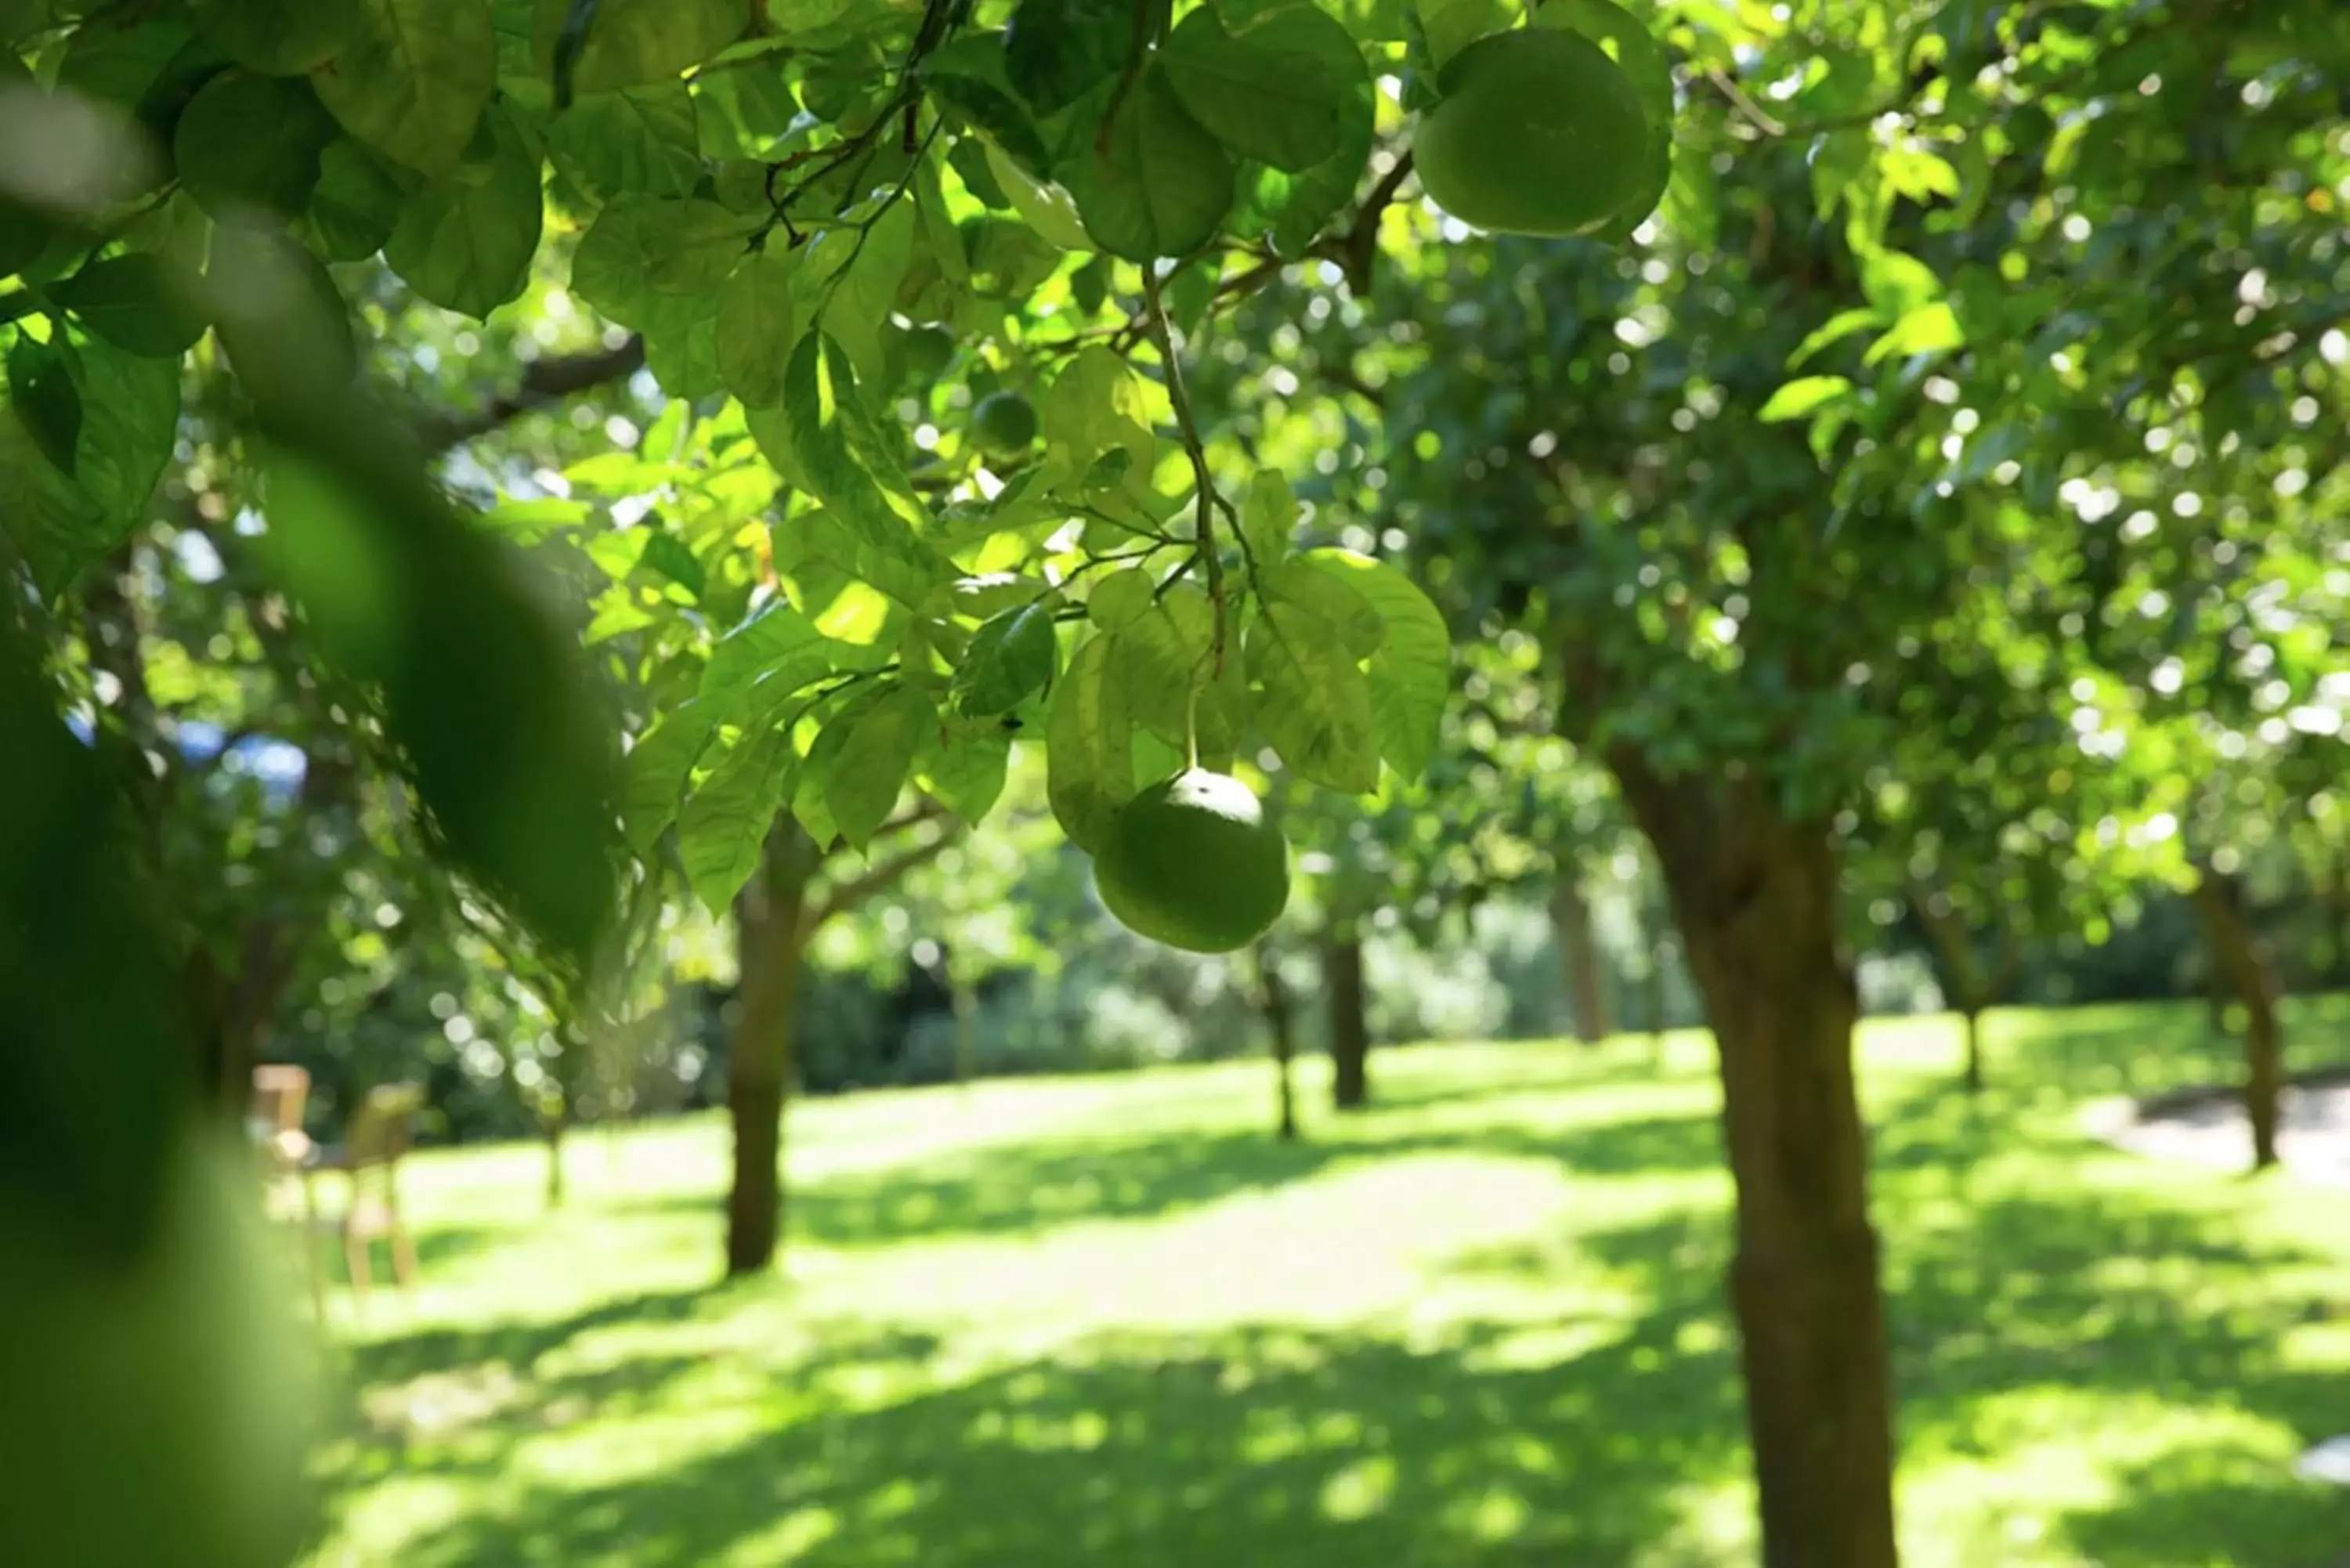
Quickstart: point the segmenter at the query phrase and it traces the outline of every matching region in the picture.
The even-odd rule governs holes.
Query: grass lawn
[[[1426,1046],[1377,1054],[1373,1112],[1312,1118],[1301,1146],[1272,1140],[1269,1068],[1254,1064],[813,1102],[794,1115],[792,1251],[786,1278],[713,1285],[725,1134],[711,1118],[578,1139],[566,1211],[541,1213],[542,1155],[512,1146],[423,1157],[407,1173],[425,1261],[419,1288],[334,1305],[350,1407],[322,1458],[334,1521],[313,1564],[805,1564],[808,1568],[1721,1568],[1755,1562],[1733,1337],[1720,1294],[1730,1188],[1720,1164],[1710,1046],[1689,1035],[1654,1063],[1646,1044]],[[1946,1019],[1872,1026],[1864,1062],[1901,1401],[1903,1541],[1908,1567],[2329,1568],[2350,1559],[2350,1494],[2292,1477],[2302,1447],[2350,1427],[2350,1193],[2155,1166],[2082,1140],[2073,1120],[2085,1097],[2205,1075],[2226,1061],[2194,1010],[1995,1014],[1990,1092],[1974,1105],[1952,1089],[1957,1029]],[[2350,1057],[2350,1008],[2301,1012],[2295,1057]]]

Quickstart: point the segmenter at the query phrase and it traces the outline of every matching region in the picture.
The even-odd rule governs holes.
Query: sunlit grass
[[[543,1156],[518,1147],[420,1158],[407,1187],[427,1258],[419,1287],[334,1306],[353,1385],[348,1425],[324,1455],[335,1521],[316,1563],[980,1565],[1592,1564],[1721,1568],[1754,1562],[1733,1340],[1721,1297],[1727,1208],[1707,1046],[1690,1036],[1654,1064],[1647,1044],[1430,1047],[1381,1054],[1372,1113],[1314,1119],[1302,1147],[1273,1141],[1267,1070],[1254,1064],[855,1097],[806,1106],[792,1122],[793,1238],[785,1278],[713,1287],[724,1128],[711,1119],[575,1140],[566,1210],[542,1213]],[[2159,1048],[2183,1074],[2223,1061],[2189,1011],[2002,1016],[1992,1094],[1974,1106],[1949,1088],[1957,1036],[1939,1020],[1871,1030],[1866,1064],[1902,1403],[1904,1546],[1910,1564],[2326,1566],[2350,1545],[2350,1499],[2292,1479],[2293,1455],[2350,1420],[2350,1204],[2340,1192],[2155,1167],[2082,1140],[2074,1125],[2082,1099],[2123,1086],[2129,1056]],[[2302,1054],[2318,1055],[2343,1013],[2302,1021]]]

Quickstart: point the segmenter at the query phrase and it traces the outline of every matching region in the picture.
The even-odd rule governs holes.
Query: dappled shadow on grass
[[[778,1563],[814,1568],[1184,1567],[1229,1562],[1312,1568],[1627,1563],[1676,1534],[1685,1491],[1743,1475],[1743,1421],[1722,1277],[1731,1245],[1727,1183],[1715,1197],[1630,1223],[1454,1257],[1443,1270],[1561,1285],[1555,1323],[1462,1323],[1404,1343],[1388,1336],[1258,1326],[1191,1339],[1106,1336],[1052,1360],[942,1374],[940,1340],[906,1327],[806,1324],[816,1343],[774,1374],[756,1434],[600,1485],[507,1472],[473,1511],[401,1551],[409,1564]],[[2022,1420],[2070,1420],[2068,1399],[2145,1399],[2153,1409],[2241,1414],[2313,1440],[2350,1425],[2346,1380],[2288,1362],[2280,1346],[2294,1327],[2350,1303],[2320,1301],[2291,1278],[2342,1264],[2238,1233],[2227,1213],[2164,1204],[2158,1193],[2068,1177],[2070,1155],[2095,1153],[2056,1116],[2137,1052],[2176,1049],[2201,1017],[2175,1011],[2013,1040],[1983,1096],[1917,1075],[1883,1085],[1871,1116],[1902,1437],[1912,1465],[1998,1454]],[[796,1236],[852,1250],[1164,1217],[1366,1164],[1419,1154],[1482,1154],[1550,1161],[1586,1178],[1718,1170],[1721,1139],[1710,1110],[1541,1127],[1509,1120],[1430,1130],[1417,1112],[1489,1097],[1456,1084],[1396,1085],[1382,1107],[1297,1145],[1250,1131],[1050,1138],[901,1170],[835,1178],[794,1197]],[[2218,1563],[2322,1568],[2350,1542],[2350,1501],[2296,1483],[2283,1466],[2218,1430],[2122,1469],[2112,1501],[2055,1521],[2064,1547],[2107,1568]],[[630,1415],[658,1410],[709,1357],[662,1350],[573,1370],[554,1353],[599,1329],[674,1324],[726,1307],[703,1292],[610,1301],[556,1322],[412,1334],[353,1353],[360,1381],[379,1385],[452,1367],[508,1365],[530,1385],[474,1438],[407,1454],[405,1469],[489,1470],[519,1437],[554,1423],[608,1419],[626,1446]],[[1596,1274],[1630,1293],[1622,1315],[1578,1318],[1568,1308]],[[1640,1064],[1594,1062],[1550,1089],[1635,1078]],[[2118,1416],[2101,1414],[2083,1442],[2114,1441]],[[1540,1096],[1537,1081],[1510,1079],[1491,1098]],[[1725,1568],[1752,1553],[1690,1557]],[[2035,1397],[2055,1415],[2016,1414]]]
[[[740,1548],[750,1560],[840,1568],[903,1563],[941,1568],[1113,1563],[1153,1568],[1222,1563],[1437,1565],[1624,1562],[1673,1527],[1677,1488],[1733,1462],[1726,1419],[1733,1392],[1722,1357],[1670,1357],[1667,1325],[1647,1324],[1579,1355],[1572,1369],[1472,1370],[1468,1363],[1513,1330],[1476,1324],[1427,1352],[1357,1337],[1260,1328],[1191,1341],[1102,1341],[1057,1361],[1003,1368],[860,1413],[794,1424],[647,1479],[598,1490],[525,1490],[509,1511],[469,1518],[402,1553],[417,1568],[507,1562],[699,1563]]]

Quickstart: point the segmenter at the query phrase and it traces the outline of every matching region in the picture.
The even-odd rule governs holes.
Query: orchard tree
[[[609,323],[596,379],[642,362],[669,406],[556,500],[490,465],[473,472],[606,575],[583,628],[631,742],[616,810],[641,882],[674,867],[712,909],[737,904],[746,955],[730,1267],[758,1267],[771,1251],[782,1022],[809,927],[896,863],[845,869],[881,836],[986,813],[1014,732],[1045,737],[1051,806],[1122,917],[1159,938],[1220,950],[1253,940],[1286,901],[1287,850],[1232,766],[1259,741],[1314,784],[1356,794],[1426,765],[1445,691],[1446,649],[1409,579],[1367,556],[1297,550],[1287,481],[1217,441],[1185,390],[1183,357],[1221,309],[1320,249],[1366,269],[1396,182],[1365,176],[1387,129],[1374,70],[1412,71],[1429,177],[1481,222],[1537,233],[1630,232],[1663,190],[1670,107],[1577,26],[1534,32],[1488,6],[1072,5],[1055,0],[766,7],[743,0],[336,0],[293,17],[257,0],[196,0],[89,15],[37,3],[7,11],[5,98],[7,161],[9,400],[0,444],[21,568],[53,607],[78,598],[89,564],[136,529],[175,444],[183,360],[223,381],[239,434],[222,485],[318,659],[367,694],[369,732],[415,776],[435,832],[571,966],[592,962],[608,898],[598,724],[495,545],[435,487],[355,379],[354,309],[391,286],[459,316]],[[1497,181],[1495,159],[1536,125],[1534,159]],[[540,284],[541,250],[568,261],[562,291]],[[446,418],[456,438],[512,410]]]
[[[1403,255],[1369,306],[1326,297],[1336,278],[1315,279],[1267,308],[1302,322],[1304,373],[1385,413],[1350,460],[1365,513],[1399,530],[1441,593],[1545,637],[1565,675],[1576,737],[1609,765],[1658,857],[1722,1055],[1727,1142],[1740,1198],[1734,1275],[1769,1563],[1875,1565],[1893,1562],[1887,1373],[1849,1047],[1855,1000],[1843,935],[1841,846],[1876,763],[1908,727],[1939,722],[1932,699],[1902,716],[1889,690],[1906,639],[1921,648],[1990,585],[2017,575],[2066,586],[2082,535],[2055,508],[2081,428],[2113,412],[2079,390],[2084,365],[2127,377],[2135,345],[2193,351],[2149,311],[2176,296],[2102,256],[2109,295],[2086,310],[2044,256],[1995,239],[2012,226],[2077,246],[2096,232],[2064,207],[2083,191],[2174,238],[2182,274],[2209,254],[2155,192],[2205,188],[2189,156],[2193,116],[2232,117],[2230,198],[2252,207],[2334,189],[2340,152],[2324,98],[2341,43],[2322,5],[2065,13],[1927,4],[1803,6],[1729,21],[1712,7],[1671,7],[1663,31],[1685,99],[1672,190],[1639,249],[1449,246],[1431,216],[1394,209],[1388,244]],[[1947,466],[1920,472],[1908,440],[1937,419]],[[1962,489],[2012,486],[2011,504],[1984,506]],[[1265,378],[1267,419],[1290,393]]]

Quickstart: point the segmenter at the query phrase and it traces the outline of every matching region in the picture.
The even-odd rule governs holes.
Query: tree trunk
[[[784,1230],[783,1121],[792,1068],[790,1025],[803,946],[807,887],[814,857],[804,834],[788,819],[770,831],[759,870],[736,901],[739,965],[738,1013],[730,1052],[727,1093],[733,1146],[732,1183],[727,1201],[726,1272],[731,1277],[761,1272],[772,1265]]]
[[[974,986],[951,974],[949,980],[953,1022],[954,1073],[957,1083],[968,1086],[976,1076],[978,1046],[978,1001]]]
[[[1329,1049],[1333,1063],[1333,1103],[1339,1111],[1359,1108],[1368,1104],[1367,1055],[1369,1045],[1360,935],[1350,929],[1326,936],[1324,945],[1324,977],[1329,1016]]]
[[[1960,1009],[1964,1041],[1963,1085],[1970,1094],[1979,1094],[1984,1085],[1981,1044],[1981,1023],[1982,1011],[1981,1006],[1962,1002]]]
[[[1261,946],[1254,950],[1259,980],[1258,1002],[1269,1030],[1277,1085],[1277,1136],[1284,1141],[1298,1137],[1293,1076],[1294,1038],[1292,1006],[1287,988],[1280,974],[1276,960]]]
[[[569,1118],[567,1108],[559,1108],[541,1114],[541,1128],[547,1158],[545,1202],[549,1210],[559,1209],[564,1203],[566,1193],[564,1156],[566,1134]]]
[[[1585,1044],[1596,1044],[1611,1033],[1607,994],[1607,971],[1593,933],[1588,907],[1580,887],[1578,871],[1572,864],[1562,866],[1555,877],[1549,908],[1561,957],[1573,1033]]]
[[[2192,896],[2205,928],[2214,971],[2246,1009],[2244,1102],[2252,1138],[2254,1169],[2265,1168],[2277,1164],[2277,1137],[2283,1075],[2282,1034],[2276,1005],[2280,992],[2271,952],[2248,919],[2240,881],[2231,874],[2221,873],[2204,863]]]
[[[1738,1198],[1730,1293],[1741,1334],[1750,1436],[1759,1485],[1764,1568],[1893,1568],[1897,1559],[1893,1518],[1890,1378],[1876,1240],[1868,1221],[1866,1141],[1855,1090],[1851,1049],[1858,1002],[1850,961],[1839,944],[1838,867],[1825,826],[1787,821],[1763,783],[1660,779],[1627,747],[1610,757],[1633,812],[1658,851],[1690,967],[1718,1041],[1725,1137]]]

